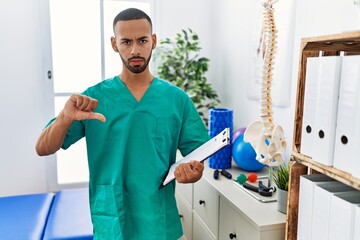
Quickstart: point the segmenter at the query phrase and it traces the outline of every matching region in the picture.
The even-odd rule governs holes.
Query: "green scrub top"
[[[89,186],[91,215],[94,228],[94,239],[115,240],[175,240],[181,237],[183,233],[174,195],[175,183],[170,184],[160,190],[158,189],[169,166],[175,162],[177,148],[185,156],[208,140],[208,133],[197,111],[188,95],[179,88],[168,82],[155,78],[140,101],[136,100],[123,82],[116,76],[87,89],[83,94],[98,100],[99,104],[95,111],[103,114],[106,118],[106,123],[94,120],[75,121],[67,133],[62,148],[66,149],[81,138],[86,137],[90,181]]]

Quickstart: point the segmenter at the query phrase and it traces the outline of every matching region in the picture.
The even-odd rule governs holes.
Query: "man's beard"
[[[151,52],[148,59],[146,60],[145,58],[141,57],[133,57],[128,59],[128,61],[124,61],[126,60],[120,55],[121,59],[123,63],[126,67],[129,70],[133,73],[142,73],[147,67],[151,59],[152,52]],[[141,66],[137,66],[135,67],[130,65],[130,61],[135,59],[139,59],[143,60],[145,64]]]

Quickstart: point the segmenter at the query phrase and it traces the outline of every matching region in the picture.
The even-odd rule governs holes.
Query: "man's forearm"
[[[67,132],[73,121],[64,117],[62,113],[60,113],[56,120],[42,132],[36,144],[36,151],[38,155],[43,156],[52,154],[59,150],[62,145]]]

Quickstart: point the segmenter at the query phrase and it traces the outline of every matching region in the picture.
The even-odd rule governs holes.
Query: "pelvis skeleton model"
[[[256,152],[256,159],[260,162],[269,166],[276,166],[281,165],[284,161],[283,154],[286,148],[286,143],[284,139],[284,133],[282,127],[273,123],[271,91],[272,81],[272,73],[276,48],[276,44],[277,32],[274,19],[273,9],[273,5],[277,0],[266,0],[262,2],[264,9],[264,33],[265,49],[264,60],[261,83],[260,103],[261,107],[261,121],[255,121],[248,126],[244,134],[244,141],[249,142]]]

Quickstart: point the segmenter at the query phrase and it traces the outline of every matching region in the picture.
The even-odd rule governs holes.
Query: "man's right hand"
[[[82,95],[77,94],[73,94],[68,100],[56,120],[44,130],[42,132],[36,144],[36,152],[41,156],[52,154],[59,150],[62,145],[67,132],[69,128],[75,120],[82,120],[93,119],[98,120],[104,122],[106,121],[105,117],[99,113],[94,113],[93,111],[98,105],[98,101],[89,97]]]
[[[87,120],[91,119],[98,120],[102,122],[106,122],[106,118],[102,114],[98,113],[94,113],[93,110],[97,108],[98,104],[97,100],[84,95],[74,94],[70,96],[70,97],[66,103],[61,113],[64,119],[71,121],[80,120]]]

